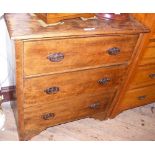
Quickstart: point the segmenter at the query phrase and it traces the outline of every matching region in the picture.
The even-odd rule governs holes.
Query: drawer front
[[[74,39],[51,40],[37,41],[29,41],[24,43],[24,72],[26,76],[38,74],[42,74],[46,73],[66,71],[81,68],[86,68],[110,64],[120,64],[125,62],[129,60],[131,56],[139,35],[126,35],[124,36],[101,37],[78,38]]]
[[[28,107],[24,109],[24,115],[25,129],[28,130],[34,129],[33,130],[43,127],[48,127],[54,125],[81,118],[90,116],[93,114],[100,112],[105,112],[107,108],[107,107],[112,101],[115,94],[114,90],[113,92],[108,92],[96,95],[88,96],[83,95],[79,96],[59,102],[53,102],[47,103],[41,106],[34,106]]]
[[[146,47],[146,50],[145,50],[141,60],[140,63],[140,65],[151,64],[155,64],[155,40],[149,42],[148,47]]]
[[[122,110],[120,111],[132,108],[139,106],[140,106],[151,103],[155,101],[155,85],[152,85],[152,86],[136,89],[135,89],[128,91],[127,92],[120,105],[120,108],[118,109]]]
[[[155,34],[155,19],[154,19],[151,30],[152,33]]]
[[[131,84],[130,85],[130,89],[141,87],[149,85],[155,84],[155,65],[148,65],[150,66],[138,67],[133,79],[132,80]]]
[[[94,69],[81,71],[67,73],[51,75],[49,76],[42,76],[42,77],[26,79],[24,83],[24,95],[25,101],[27,105],[31,104],[35,104],[39,102],[43,104],[46,101],[54,101],[63,100],[66,98],[76,96],[83,94],[89,94],[100,93],[104,91],[116,89],[120,83],[123,79],[126,71],[126,66],[121,66],[117,67],[112,67]]]

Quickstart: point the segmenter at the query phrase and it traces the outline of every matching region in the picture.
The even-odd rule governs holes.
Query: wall
[[[0,20],[0,88],[3,87],[15,85],[15,53],[13,49],[14,49],[13,45],[13,41],[11,41],[7,30],[5,22],[3,17],[1,17]]]

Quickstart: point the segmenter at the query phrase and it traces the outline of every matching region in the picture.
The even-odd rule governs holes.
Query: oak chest
[[[129,20],[124,22],[112,21],[104,21],[96,19],[96,18],[83,21],[82,19],[73,19],[67,20],[63,23],[54,25],[46,26],[35,16],[31,14],[6,14],[5,17],[9,32],[12,40],[14,40],[16,55],[16,85],[17,103],[11,107],[13,107],[17,123],[20,140],[27,140],[48,127],[86,117],[92,117],[100,119],[106,119],[110,107],[114,105],[125,82],[128,75],[128,71],[135,59],[138,53],[137,50],[143,36],[143,33],[148,32],[147,28],[132,18]]]
[[[139,48],[138,49],[140,52],[139,57],[138,55],[137,59],[130,72],[130,76],[128,76],[128,78],[127,82],[124,86],[124,88],[121,93],[117,102],[113,108],[111,115],[112,118],[121,112],[128,109],[133,108],[154,102],[155,100],[155,14],[150,14],[144,13],[146,14],[132,14],[133,17],[141,22],[150,28],[150,32],[145,35],[142,40],[142,42]]]

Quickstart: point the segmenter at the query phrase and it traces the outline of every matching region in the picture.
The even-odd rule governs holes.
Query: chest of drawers
[[[122,92],[117,102],[113,108],[111,115],[112,118],[124,110],[151,103],[155,101],[155,35],[154,37],[155,31],[155,14],[132,14],[132,16],[150,28],[150,33],[149,33],[143,38],[142,43],[139,48],[140,54],[131,71],[130,74],[128,81],[122,90]]]
[[[137,49],[141,40],[143,37],[143,33],[148,32],[147,28],[135,20],[131,19],[125,22],[105,21],[94,19],[84,21],[80,19],[73,19],[65,21],[63,24],[45,27],[41,24],[36,16],[29,14],[5,14],[6,23],[11,37],[14,41],[16,54],[16,88],[17,100],[16,104],[12,105],[15,114],[20,140],[27,140],[48,127],[75,120],[87,117],[92,117],[100,119],[106,119],[109,108],[114,105],[117,98],[128,75],[128,71],[137,55]]]

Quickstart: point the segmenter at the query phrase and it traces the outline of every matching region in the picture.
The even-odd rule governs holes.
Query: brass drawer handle
[[[96,102],[98,103],[94,103],[89,106],[90,109],[98,109],[100,107],[100,103]]]
[[[136,97],[139,99],[137,100],[143,100],[148,96],[143,95],[145,96],[140,96]]]
[[[51,54],[47,57],[48,59],[49,60],[52,62],[59,62],[63,60],[64,58],[64,54],[60,52]]]
[[[55,117],[55,114],[53,113],[45,113],[47,114],[43,114],[42,117],[41,115],[42,119],[47,120],[49,120]]]
[[[109,78],[102,78],[104,79],[100,79],[98,82],[99,84],[103,84],[103,85],[108,83],[111,79]]]
[[[155,79],[155,73],[151,73],[153,74],[149,74],[149,77],[153,79],[154,77]]]
[[[120,53],[120,49],[118,47],[114,47],[107,50],[107,51],[109,55],[116,55]]]
[[[54,94],[58,92],[59,92],[60,88],[59,90],[59,87],[51,87],[44,90],[44,92],[48,94]]]

